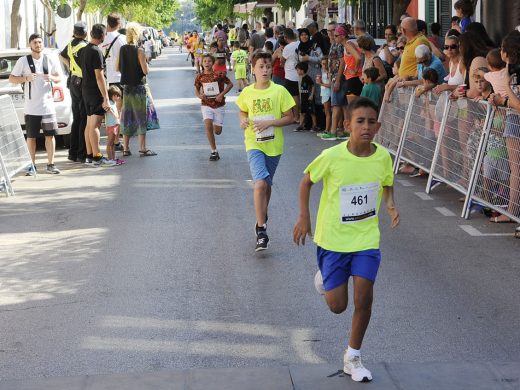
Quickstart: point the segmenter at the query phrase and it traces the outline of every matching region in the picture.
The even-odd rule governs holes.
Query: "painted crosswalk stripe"
[[[427,194],[423,192],[415,192],[414,194],[420,198],[420,199],[425,200],[432,200],[434,199]]]
[[[441,214],[444,216],[448,217],[452,217],[457,215],[450,210],[445,207],[435,207],[435,211],[436,210]]]
[[[501,236],[514,236],[514,233],[482,233],[477,229],[470,225],[459,225],[459,227],[471,236],[475,237],[492,236],[500,237]]]

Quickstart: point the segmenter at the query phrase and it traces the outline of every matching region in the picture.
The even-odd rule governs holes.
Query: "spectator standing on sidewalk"
[[[27,171],[27,175],[35,175],[36,138],[40,133],[40,129],[43,130],[48,161],[47,166],[47,172],[53,174],[59,174],[60,170],[54,166],[55,137],[58,127],[52,91],[52,83],[61,81],[60,65],[52,58],[43,53],[44,47],[43,40],[40,34],[34,33],[29,38],[31,53],[18,59],[9,77],[9,82],[16,84],[24,84],[24,109],[27,140],[27,145],[30,153],[34,168],[32,167]]]
[[[286,28],[284,32],[284,37],[287,44],[283,50],[282,55],[281,62],[284,67],[285,77],[284,86],[293,98],[296,104],[293,110],[293,117],[298,118],[300,108],[299,95],[299,77],[295,67],[299,61],[298,58],[298,51],[299,43],[296,39],[296,36],[291,28]]]
[[[410,17],[406,17],[401,23],[401,28],[402,34],[406,37],[407,41],[404,51],[401,57],[401,64],[399,70],[399,77],[404,80],[413,78],[417,78],[417,65],[415,53],[415,49],[422,44],[426,45],[431,51],[431,46],[429,41],[422,33],[418,32],[416,20]]]
[[[138,135],[139,140],[139,152],[141,156],[154,156],[158,154],[148,149],[146,145],[147,119],[147,101],[146,76],[149,72],[149,68],[146,60],[144,50],[137,47],[141,31],[141,26],[136,23],[129,23],[127,27],[127,44],[121,47],[118,65],[117,69],[122,73],[121,82],[124,86],[124,94],[121,125],[121,132],[123,136],[124,147],[123,156],[131,156],[129,145],[130,137]]]
[[[121,18],[119,14],[115,13],[110,13],[107,18],[107,32],[104,40],[100,47],[104,55],[105,63],[106,78],[109,86],[115,86],[122,91],[122,87],[120,82],[121,78],[121,73],[117,71],[116,66],[119,53],[121,47],[126,44],[126,36],[118,32],[121,26]],[[116,151],[122,151],[123,149],[119,141],[119,133],[116,136],[114,147]],[[122,109],[123,96],[117,103],[117,108],[120,113]]]
[[[85,136],[85,130],[87,119],[85,107],[82,95],[82,71],[80,67],[80,57],[83,53],[83,49],[87,44],[86,38],[87,36],[87,27],[84,21],[79,21],[74,26],[73,33],[74,39],[60,52],[60,57],[69,69],[70,73],[69,79],[67,84],[70,91],[73,120],[71,127],[70,142],[68,157],[69,161],[81,162],[85,162],[86,155]]]
[[[101,50],[98,46],[103,42],[106,32],[106,27],[102,24],[94,24],[90,32],[91,40],[84,49],[80,65],[83,73],[82,90],[82,94],[85,104],[87,115],[87,123],[85,131],[85,140],[87,152],[86,164],[97,166],[111,166],[115,164],[104,157],[100,150],[100,132],[99,128],[106,111],[110,110],[108,94],[108,90],[104,74],[103,54]]]

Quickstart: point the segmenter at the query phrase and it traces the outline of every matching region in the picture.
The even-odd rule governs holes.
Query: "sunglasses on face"
[[[405,49],[405,47],[403,46],[399,47],[397,47],[398,51],[399,49],[400,51]]]
[[[457,44],[453,44],[451,45],[445,45],[444,48],[446,50],[450,49],[453,50],[457,49],[459,46]]]

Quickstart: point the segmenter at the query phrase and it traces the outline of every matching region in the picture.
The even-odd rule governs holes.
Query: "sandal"
[[[495,223],[512,223],[513,221],[509,218],[502,215],[499,216],[490,218],[490,220],[488,221]],[[502,217],[506,218],[508,219],[499,219]]]
[[[123,152],[123,156],[128,157],[126,156],[131,156],[132,154],[130,150],[124,150]]]
[[[141,157],[146,156],[156,156],[157,154],[157,153],[149,149],[143,151],[139,151]]]

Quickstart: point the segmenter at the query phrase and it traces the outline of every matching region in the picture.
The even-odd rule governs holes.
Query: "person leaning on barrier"
[[[509,200],[507,212],[520,218],[520,84],[520,32],[516,30],[507,35],[502,41],[501,52],[502,58],[507,65],[508,71],[503,80],[507,95],[504,97],[498,94],[492,94],[489,99],[491,103],[497,106],[501,106],[512,109],[506,116],[506,123],[503,135],[505,139],[508,155],[510,171],[509,184]],[[491,222],[499,223],[512,221],[506,216],[502,215],[491,219]]]
[[[437,73],[439,82],[443,82],[446,75],[446,71],[442,63],[436,56],[432,54],[429,48],[425,45],[418,45],[415,50],[415,54],[417,65],[417,79],[400,81],[397,85],[398,88],[403,87],[414,87],[418,86],[422,84],[422,79],[423,71],[428,68],[434,69]]]
[[[40,134],[40,129],[43,130],[48,161],[47,166],[47,173],[56,174],[61,172],[54,166],[55,136],[58,128],[53,93],[52,83],[61,82],[60,66],[54,58],[43,53],[44,47],[43,39],[40,34],[34,33],[29,38],[31,53],[18,59],[9,77],[9,82],[13,84],[23,84],[25,98],[24,109],[28,148],[34,166],[27,171],[27,175],[31,176],[35,174],[36,137]]]
[[[61,52],[60,57],[61,61],[69,68],[70,74],[67,84],[70,92],[72,102],[71,105],[73,117],[73,121],[71,126],[70,145],[68,155],[68,160],[76,162],[85,162],[86,154],[85,138],[84,135],[87,119],[86,111],[82,96],[82,71],[79,64],[79,59],[83,51],[82,49],[87,45],[86,36],[87,38],[87,25],[81,21],[75,24],[73,30],[73,38]]]

